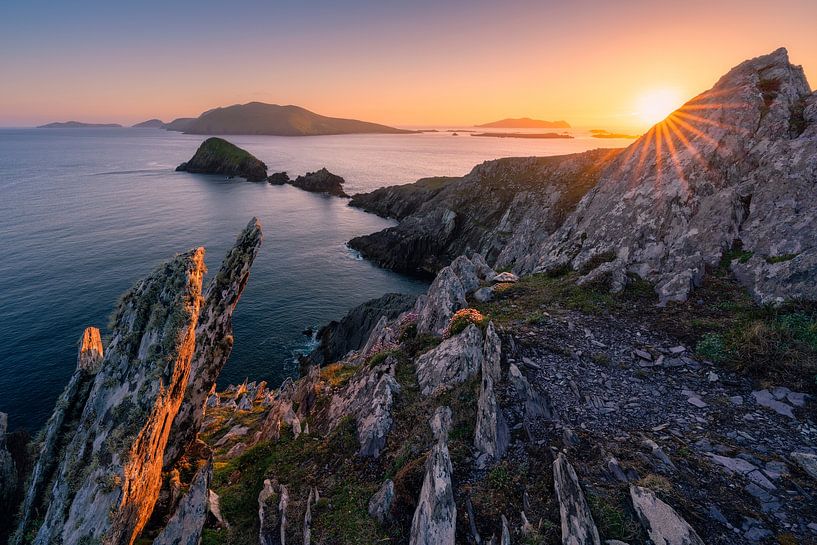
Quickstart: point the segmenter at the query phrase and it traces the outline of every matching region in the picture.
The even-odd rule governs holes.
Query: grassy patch
[[[357,371],[359,367],[351,365],[346,365],[342,363],[332,363],[321,368],[321,378],[333,387],[339,387],[345,385],[349,380]]]
[[[595,522],[601,535],[606,539],[615,539],[630,542],[640,534],[639,524],[626,507],[627,500],[624,494],[620,493],[605,495],[598,493],[588,493],[587,498]]]
[[[789,254],[784,254],[776,256],[769,256],[765,258],[767,263],[772,264],[780,263],[789,261],[797,257],[800,253],[787,253]]]

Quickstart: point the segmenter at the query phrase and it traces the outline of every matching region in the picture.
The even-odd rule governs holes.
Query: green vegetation
[[[638,522],[631,513],[627,506],[628,501],[626,495],[622,493],[617,493],[606,496],[599,493],[588,493],[587,497],[593,518],[601,535],[606,539],[615,539],[627,542],[631,542],[640,535],[641,530]]]
[[[458,311],[453,315],[447,327],[445,336],[449,337],[457,335],[466,329],[470,324],[474,324],[484,330],[488,326],[488,321],[484,315],[476,309],[472,308],[466,308]]]
[[[205,153],[213,155],[217,157],[221,160],[238,166],[244,161],[250,160],[254,161],[258,160],[253,155],[239,147],[223,139],[215,137],[212,137],[205,140],[201,145],[196,154]]]
[[[787,253],[789,254],[784,254],[776,256],[770,256],[766,258],[766,262],[770,264],[774,264],[789,261],[797,257],[800,253]]]

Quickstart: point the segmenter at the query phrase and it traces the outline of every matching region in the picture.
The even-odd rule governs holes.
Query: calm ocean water
[[[291,187],[175,172],[174,167],[191,156],[204,137],[147,129],[0,129],[0,384],[0,411],[9,413],[11,430],[23,426],[33,431],[45,422],[74,368],[78,338],[86,325],[105,328],[118,296],[165,259],[194,246],[205,245],[209,270],[215,271],[240,230],[252,216],[260,217],[266,237],[244,294],[234,314],[235,349],[218,382],[222,386],[248,377],[277,385],[285,376],[297,373],[296,354],[310,347],[302,331],[342,316],[351,307],[390,291],[417,293],[426,288],[426,282],[381,270],[358,258],[344,246],[350,238],[385,228],[391,222],[346,206],[345,200],[307,193]],[[462,175],[481,161],[508,156],[548,155],[625,145],[629,142],[599,141],[584,136],[573,140],[530,140],[481,138],[435,133],[412,135],[367,135],[294,138],[254,136],[228,137],[267,163],[271,171],[286,170],[292,175],[325,167],[347,179],[346,192],[353,193],[434,175]]]

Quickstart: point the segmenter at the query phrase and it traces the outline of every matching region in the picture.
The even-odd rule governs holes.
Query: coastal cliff
[[[366,543],[435,544],[785,544],[814,542],[817,487],[817,297],[814,292],[813,212],[805,203],[813,196],[817,105],[799,70],[779,51],[737,66],[705,97],[695,116],[712,120],[686,148],[700,145],[709,168],[686,163],[678,145],[673,155],[660,127],[626,150],[600,150],[559,157],[506,159],[484,163],[462,178],[429,180],[354,197],[352,204],[401,221],[399,225],[356,242],[364,253],[393,268],[435,275],[426,293],[411,301],[395,296],[371,301],[323,330],[320,351],[305,362],[303,374],[274,387],[253,381],[217,389],[215,381],[232,348],[231,317],[262,239],[257,220],[250,221],[202,297],[203,249],[179,255],[127,292],[117,310],[107,347],[95,328],[84,333],[76,371],[33,451],[38,453],[16,534],[17,543],[361,544]],[[9,482],[4,423],[0,420],[0,486]],[[697,282],[677,282],[692,267],[702,261],[705,272]],[[671,286],[697,290],[682,297]],[[682,244],[670,243],[669,234],[682,234]]]
[[[179,165],[175,170],[194,173],[215,174],[221,174],[229,177],[238,176],[252,182],[264,181],[267,177],[267,168],[265,164],[246,151],[221,138],[213,137],[204,141],[190,160]]]
[[[511,268],[516,272],[555,271],[565,267],[590,273],[589,279],[602,275],[615,275],[619,286],[631,272],[654,284],[662,302],[685,299],[723,259],[759,302],[774,303],[792,299],[817,297],[817,249],[814,239],[817,219],[809,203],[813,200],[817,151],[817,95],[812,93],[801,68],[790,64],[784,48],[738,65],[708,90],[687,103],[622,152],[604,151],[538,159],[505,159],[485,163],[461,179],[445,183],[442,189],[428,191],[426,182],[355,196],[350,204],[402,220],[398,226],[350,241],[350,245],[384,267],[407,272],[435,272],[462,252],[481,252],[496,268]],[[411,194],[411,204],[393,213],[391,203]]]

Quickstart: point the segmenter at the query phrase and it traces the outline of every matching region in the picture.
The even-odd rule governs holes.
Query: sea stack
[[[213,174],[218,174],[230,177],[238,176],[252,182],[264,181],[267,177],[267,166],[261,161],[248,152],[221,138],[213,137],[204,141],[190,160],[179,165],[175,170],[194,173]]]

